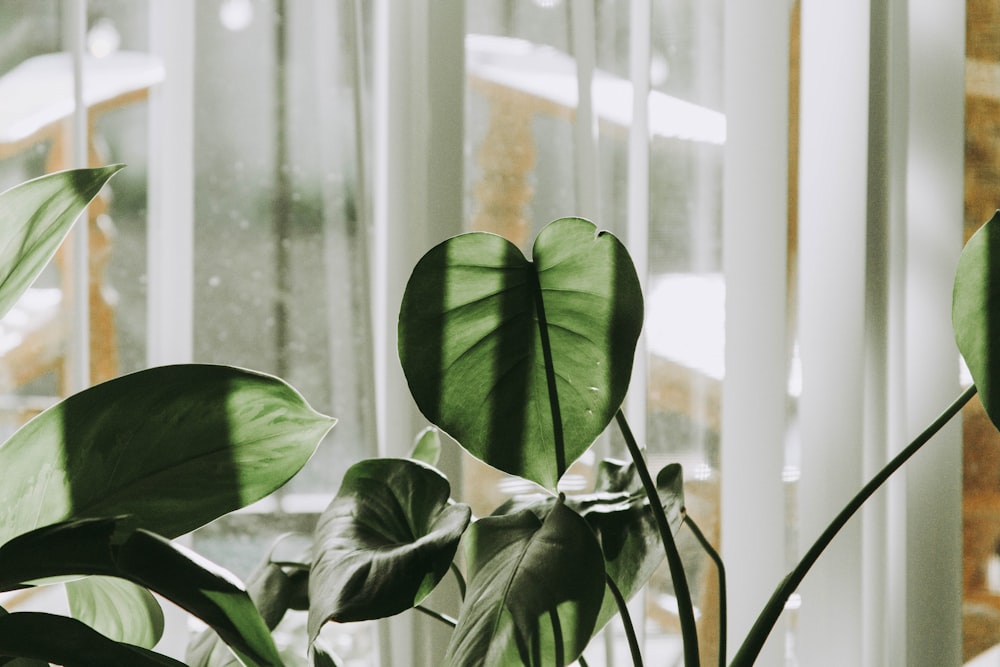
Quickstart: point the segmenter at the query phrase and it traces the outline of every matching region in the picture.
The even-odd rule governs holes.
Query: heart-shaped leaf
[[[527,260],[514,245],[499,236],[483,233],[459,235],[433,248],[418,262],[404,292],[398,330],[400,360],[414,398],[424,416],[455,438],[470,453],[498,469],[532,480],[552,491],[571,462],[583,454],[613,418],[624,397],[629,381],[635,348],[643,318],[642,296],[635,270],[624,246],[612,235],[581,219],[567,218],[550,223],[535,240],[532,262]]]
[[[270,667],[282,664],[268,629],[243,587],[230,573],[178,545],[145,530],[133,529],[129,517],[79,520],[46,526],[21,535],[0,546],[0,590],[11,588],[22,582],[69,575],[103,575],[123,578],[156,592],[205,621],[227,642],[247,664]]]
[[[585,518],[601,544],[606,572],[627,600],[641,590],[665,557],[655,519],[633,463],[606,459],[599,463],[594,493],[566,496],[565,505]],[[680,464],[670,464],[661,470],[656,479],[658,493],[672,531],[676,534],[682,524],[684,502],[681,469]],[[539,517],[545,517],[557,503],[555,498],[542,494],[532,494],[513,498],[495,511],[494,515],[510,514],[529,509]],[[610,591],[606,591],[595,633],[618,612],[618,607]]]
[[[445,664],[457,667],[524,665],[535,667],[565,666],[580,657],[593,633],[604,596],[605,576],[600,546],[585,520],[558,501],[542,520],[531,511],[483,518],[472,525],[467,536],[467,553],[469,572],[468,590],[445,659]]]
[[[69,170],[46,175],[21,184],[0,194],[0,318],[4,315],[47,265],[74,222],[104,185],[122,166],[116,165],[102,168]]]
[[[449,569],[461,538],[471,518],[471,509],[465,504],[449,503],[450,487],[446,478],[435,469],[411,459],[368,459],[355,464],[346,473],[336,497],[320,517],[315,533],[316,550],[309,580],[309,637],[314,640],[325,621],[347,622],[387,617],[412,608],[429,594]]]
[[[257,500],[281,486],[302,467],[335,421],[315,412],[293,388],[277,378],[231,367],[193,364],[153,368],[102,383],[70,397],[30,421],[0,447],[0,470],[4,470],[4,483],[0,489],[0,543],[36,527],[74,518],[133,514],[139,526],[173,538]]]
[[[161,638],[164,627],[164,619],[162,609],[153,595],[146,589],[123,579],[100,576],[92,576],[67,582],[65,586],[72,616],[113,640],[152,649]]]
[[[1000,426],[1000,394],[993,391],[992,379],[1000,379],[1000,223],[1000,210],[972,236],[961,253],[956,272],[953,292],[952,319],[956,343],[968,366],[984,407],[994,424]]]
[[[106,667],[186,667],[183,663],[143,648],[114,641],[104,636],[78,620],[51,614],[36,612],[19,612],[10,614],[0,614],[0,655],[50,662],[68,667],[92,667],[99,665]],[[16,665],[27,664],[16,660],[5,662],[0,657],[0,664]]]

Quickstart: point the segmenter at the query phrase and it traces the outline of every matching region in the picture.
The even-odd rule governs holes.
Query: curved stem
[[[450,569],[455,578],[458,587],[461,600],[464,601],[467,589],[466,582],[461,572],[455,563],[453,561],[450,565]]]
[[[618,410],[616,419],[645,490],[661,537],[677,601],[684,651],[685,667],[700,667],[700,659],[693,605],[682,561],[661,503],[654,483],[646,466],[640,449],[622,411]]]
[[[433,610],[421,605],[417,605],[413,608],[453,628],[457,627],[457,620],[445,614]]]
[[[725,663],[727,647],[726,643],[727,637],[727,598],[725,566],[720,555],[697,525],[689,515],[685,515],[684,522],[690,529],[703,549],[716,566],[719,584],[719,620],[718,663],[720,667],[724,667]]]
[[[894,473],[941,429],[947,422],[951,420],[976,393],[976,388],[973,384],[967,389],[928,427],[871,479],[834,519],[788,575],[781,581],[755,622],[732,662],[732,667],[747,667],[753,664],[782,612],[790,596],[794,593],[809,570],[847,522],[878,489]]]
[[[620,590],[609,575],[606,575],[606,583],[614,598],[622,620],[631,654],[634,667],[643,667],[643,663],[641,651],[626,601]]]

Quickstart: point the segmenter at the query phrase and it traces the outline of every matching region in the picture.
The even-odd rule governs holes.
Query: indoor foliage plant
[[[621,411],[644,311],[638,280],[624,245],[586,220],[567,218],[552,223],[537,236],[530,261],[501,237],[480,233],[459,235],[433,248],[416,265],[405,292],[399,319],[399,356],[415,402],[427,418],[485,463],[538,484],[538,495],[514,498],[487,517],[472,518],[469,507],[452,499],[449,481],[435,467],[439,443],[434,430],[423,435],[409,458],[368,459],[351,466],[305,547],[289,539],[278,544],[244,589],[237,581],[165,540],[260,497],[296,472],[331,425],[280,380],[236,369],[191,365],[145,371],[89,389],[42,414],[0,447],[0,468],[7,496],[0,501],[0,579],[7,589],[50,577],[101,575],[69,583],[84,586],[78,597],[98,598],[86,585],[149,609],[147,588],[173,599],[212,627],[193,642],[186,661],[192,665],[280,665],[268,632],[289,608],[308,609],[308,644],[312,665],[336,665],[338,660],[315,640],[324,623],[384,618],[421,605],[429,593],[451,571],[464,598],[455,616],[424,609],[454,627],[443,665],[566,665],[578,660],[591,638],[618,612],[631,631],[625,604],[666,557],[678,599],[686,665],[699,665],[692,603],[673,535],[686,524],[699,533],[684,512],[679,465],[670,465],[652,475]],[[1000,235],[989,224],[966,245],[956,277],[954,307],[955,335],[976,383],[854,499],[777,589],[732,663],[752,665],[786,601],[838,530],[875,490],[979,390],[988,413],[1000,415],[990,383],[1000,361],[991,351],[1000,282],[988,259],[1000,251]],[[76,214],[114,169],[66,172],[0,195],[0,237],[14,239],[0,257],[0,286],[0,307],[26,287]],[[67,664],[180,665],[151,651],[127,622],[107,629],[107,604],[85,622],[19,611],[0,616],[0,654]],[[632,460],[600,463],[593,493],[567,496],[557,493],[557,482],[613,420],[622,432]],[[635,665],[643,661],[633,632],[628,632]],[[112,589],[107,574],[139,585]],[[155,626],[155,613],[147,613],[135,625]],[[57,219],[52,232],[41,220]]]
[[[666,557],[678,601],[686,665],[700,665],[692,601],[673,535],[686,524],[716,563],[720,574],[720,665],[725,661],[725,577],[722,562],[684,511],[680,467],[674,463],[651,475],[621,409],[644,311],[639,285],[629,254],[616,238],[582,219],[568,218],[552,222],[536,238],[530,261],[506,239],[486,233],[459,234],[430,250],[415,266],[403,296],[398,326],[399,356],[414,400],[428,420],[452,436],[468,452],[493,467],[536,483],[541,493],[511,500],[486,517],[474,519],[467,506],[450,498],[448,480],[434,467],[440,445],[433,431],[420,438],[409,459],[368,459],[349,469],[337,495],[320,519],[309,548],[296,557],[279,545],[253,578],[285,585],[256,588],[255,596],[266,609],[308,608],[310,643],[324,623],[384,618],[414,607],[455,628],[441,665],[565,665],[580,659],[587,644],[613,615],[621,613],[635,665],[643,662],[625,604]],[[1000,369],[1000,355],[989,355],[1000,299],[1000,275],[991,271],[989,256],[1000,256],[1000,235],[993,220],[965,246],[956,275],[953,313],[955,337],[976,382],[855,496],[781,582],[734,656],[732,665],[752,665],[787,602],[815,561],[864,502],[979,391],[989,415],[1000,415],[989,381]],[[559,478],[613,420],[621,431],[631,460],[600,462],[593,493],[566,497],[556,491]],[[464,598],[456,617],[424,608],[421,601],[451,571]],[[208,658],[205,633],[194,656],[197,667],[227,664],[225,657]],[[461,541],[464,557],[455,559]]]

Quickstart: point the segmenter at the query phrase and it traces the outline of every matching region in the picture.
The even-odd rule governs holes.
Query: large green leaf
[[[535,667],[568,665],[580,656],[592,635],[601,607],[605,584],[605,576],[600,546],[583,518],[560,502],[549,510],[543,521],[531,511],[483,518],[472,525],[467,536],[469,583],[456,628],[446,654],[445,664],[457,667],[524,665]]]
[[[99,168],[64,171],[37,178],[0,193],[0,318],[4,315],[47,265],[76,219],[114,173],[121,169],[121,165]]]
[[[429,466],[410,459],[368,459],[355,464],[346,473],[337,495],[321,516],[315,531],[316,550],[309,580],[309,636],[314,639],[325,621],[347,622],[387,617],[412,608],[428,595],[450,568],[461,537],[470,520],[472,510],[465,504],[449,503],[450,485],[442,474]]]
[[[1000,379],[1000,223],[1000,210],[972,236],[961,253],[954,282],[952,316],[955,340],[967,364],[985,409],[994,423],[1000,426],[1000,393],[994,391],[992,379]]]
[[[152,649],[161,638],[164,627],[164,619],[162,609],[152,594],[146,589],[123,579],[99,576],[93,576],[66,582],[66,590],[72,616],[113,640]]]
[[[642,589],[664,558],[664,551],[656,523],[647,497],[637,476],[633,463],[607,459],[599,463],[594,493],[566,496],[565,505],[583,516],[598,538],[603,552],[606,572],[627,600]],[[684,503],[681,469],[680,464],[670,464],[660,471],[656,479],[657,491],[672,530],[676,534],[682,524]],[[543,493],[514,497],[495,511],[494,515],[511,514],[518,511],[529,510],[544,518],[556,504],[556,499]],[[620,611],[609,589],[605,594],[595,632]]]
[[[626,248],[613,236],[578,218],[565,218],[549,224],[536,238],[530,263],[510,242],[492,234],[476,233],[457,236],[433,248],[417,264],[404,293],[399,323],[399,356],[413,396],[421,411],[476,457],[497,468],[534,481],[552,490],[571,462],[581,455],[609,423],[623,400],[629,381],[635,347],[643,319],[643,305],[638,279]]]
[[[277,378],[244,370],[214,365],[180,365],[155,368],[124,376],[90,388],[67,399],[33,419],[0,446],[0,468],[4,473],[4,483],[0,489],[0,543],[33,528],[73,518],[133,514],[139,525],[172,538],[263,497],[282,485],[303,466],[334,421],[313,411],[295,390]]]
[[[80,621],[71,618],[39,612],[18,612],[0,616],[0,655],[39,660],[69,667],[179,667],[185,667],[183,663],[143,648],[114,641],[99,633]],[[23,664],[16,660],[6,663],[0,657],[0,664]]]
[[[132,528],[129,517],[79,520],[46,526],[21,535],[0,546],[0,590],[9,589],[23,582],[70,575],[99,575],[119,577],[150,589],[205,621],[249,664],[269,667],[282,665],[268,629],[256,608],[238,580],[226,571],[178,545],[145,530]]]

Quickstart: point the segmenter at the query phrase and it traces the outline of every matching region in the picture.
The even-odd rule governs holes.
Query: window
[[[53,399],[89,366],[95,379],[155,364],[189,360],[247,366],[286,377],[315,406],[340,420],[307,469],[277,495],[194,534],[193,547],[245,577],[281,531],[308,530],[350,462],[365,456],[403,453],[425,421],[413,408],[395,358],[395,312],[410,268],[426,247],[465,229],[488,229],[527,247],[542,224],[567,215],[590,217],[631,247],[644,284],[648,317],[626,409],[655,466],[679,459],[685,466],[689,512],[722,549],[729,568],[730,652],[796,555],[871,472],[944,407],[959,383],[947,316],[958,232],[962,137],[963,12],[928,0],[849,6],[807,3],[653,0],[497,0],[471,3],[250,0],[0,0],[0,179],[5,185],[62,165],[92,160],[126,162],[108,201],[92,211],[89,271],[66,258],[23,305],[24,320],[57,312],[85,273],[99,288],[83,320],[48,337],[5,328],[0,341],[26,342],[40,361],[33,377],[11,378],[2,395],[5,429]],[[803,590],[761,663],[812,664],[820,654],[843,664],[956,664],[962,648],[959,450],[940,441],[853,522]],[[433,665],[448,636],[427,619],[404,615],[378,627],[349,628],[337,637],[339,651],[360,665],[414,655]],[[996,629],[991,602],[997,538],[987,529],[966,577],[966,659],[993,642],[970,639],[970,628]],[[990,170],[983,124],[993,91],[988,39],[970,30],[970,166]],[[519,488],[517,484],[453,452],[444,463],[460,494],[482,515]],[[677,655],[679,645],[669,579],[658,574],[636,608],[656,656]],[[711,661],[716,581],[705,560],[686,544],[707,661]],[[106,84],[88,103],[91,123],[74,126],[72,73],[73,49],[83,60],[84,88]],[[615,627],[587,653],[589,664],[626,665]],[[995,475],[966,457],[966,489]],[[565,482],[568,492],[588,485],[586,460]],[[610,430],[598,451],[617,454],[621,446]],[[983,217],[968,203],[966,225]],[[966,452],[980,447],[967,433]]]

